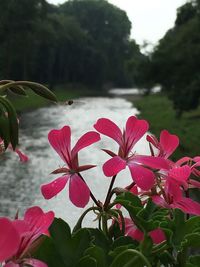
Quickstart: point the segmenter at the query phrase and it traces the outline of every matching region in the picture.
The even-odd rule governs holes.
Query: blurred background
[[[174,160],[184,156],[195,156],[200,154],[200,109],[199,105],[200,91],[200,0],[194,0],[83,0],[71,0],[67,1],[51,0],[0,0],[1,13],[0,18],[0,79],[29,80],[44,84],[54,91],[60,101],[60,105],[52,105],[31,93],[29,98],[16,96],[10,93],[9,97],[19,113],[21,131],[20,138],[21,149],[29,155],[31,161],[26,165],[19,165],[14,154],[8,153],[0,158],[1,175],[0,188],[0,213],[5,214],[14,214],[17,208],[23,209],[27,206],[40,202],[47,205],[42,199],[39,188],[40,184],[52,180],[47,175],[59,165],[58,158],[48,145],[47,136],[49,130],[68,124],[72,125],[76,140],[81,134],[91,129],[96,119],[101,116],[113,119],[122,126],[128,116],[136,114],[150,122],[150,131],[158,137],[161,129],[166,129],[180,137],[180,145],[174,156]],[[84,158],[88,164],[94,164],[101,156],[95,157],[89,152]],[[148,153],[143,140],[138,148],[141,153]],[[100,186],[99,182],[94,186],[94,180],[89,181],[94,190]],[[73,212],[72,206],[63,217],[69,217]],[[67,195],[66,190],[61,198],[64,204]],[[74,100],[72,106],[67,105],[70,99]],[[62,216],[63,208],[58,210],[58,215]],[[101,168],[92,175],[99,175]],[[97,148],[107,144],[102,142]],[[48,205],[56,206],[55,201]]]

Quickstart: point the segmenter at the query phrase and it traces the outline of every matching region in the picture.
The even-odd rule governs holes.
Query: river
[[[129,116],[138,114],[137,109],[132,106],[132,104],[125,99],[117,97],[116,98],[102,97],[91,97],[89,98],[81,98],[71,106],[61,105],[43,108],[23,114],[20,118],[20,147],[30,158],[29,162],[24,164],[19,163],[18,159],[14,153],[6,152],[0,159],[0,167],[1,171],[0,178],[0,215],[9,216],[14,217],[17,210],[22,214],[25,209],[30,206],[37,205],[41,206],[45,210],[54,210],[56,216],[65,219],[71,226],[74,225],[83,210],[72,205],[68,198],[68,186],[58,195],[54,198],[48,201],[43,198],[40,191],[40,185],[49,182],[57,177],[49,174],[55,169],[64,164],[56,153],[50,146],[47,139],[48,132],[52,129],[58,129],[65,125],[70,125],[72,132],[72,145],[81,135],[90,130],[93,130],[93,125],[99,117],[106,117],[114,121],[122,128]],[[109,184],[110,178],[104,177],[102,170],[102,164],[110,157],[100,150],[105,148],[116,151],[117,147],[114,141],[103,136],[101,141],[83,150],[79,153],[79,157],[81,164],[98,164],[98,167],[83,173],[85,179],[96,198],[102,201],[104,200]],[[116,185],[120,186],[124,186],[131,182],[131,178],[127,169],[118,175]],[[145,138],[142,138],[135,148],[136,151],[143,154],[147,151],[147,146],[145,142]]]

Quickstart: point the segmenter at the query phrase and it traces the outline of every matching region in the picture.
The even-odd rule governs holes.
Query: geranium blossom
[[[12,221],[11,222],[8,218],[2,217],[0,219],[0,262],[2,262],[14,255],[17,252],[19,244],[20,244],[20,236]]]
[[[157,150],[157,152],[156,156],[158,157],[162,157],[166,159],[168,159],[171,154],[175,151],[179,144],[179,139],[176,135],[170,134],[167,130],[163,130],[160,134],[160,143],[155,136],[151,135],[147,135],[147,141],[151,143]]]
[[[18,267],[22,266],[29,265],[36,267],[47,267],[47,265],[39,260],[30,258],[30,252],[33,247],[35,247],[35,243],[42,234],[47,234],[49,226],[52,224],[54,218],[54,214],[52,211],[44,213],[40,207],[35,206],[35,207],[30,208],[26,211],[23,219],[17,219],[12,222],[12,231],[8,234],[7,247],[3,248],[11,255],[4,256],[3,260],[5,261],[4,267]],[[11,254],[10,252],[11,248],[13,245],[13,250]],[[2,240],[2,233],[0,234],[0,240]],[[11,242],[8,245],[8,239]],[[12,235],[12,240],[10,236],[10,235]],[[17,241],[17,246],[15,245]]]
[[[90,196],[90,191],[86,183],[82,179],[78,173],[96,166],[90,165],[79,166],[78,157],[78,152],[82,149],[100,140],[100,135],[94,131],[88,132],[81,137],[77,142],[71,150],[71,131],[69,126],[65,126],[59,130],[53,130],[49,132],[48,138],[51,145],[59,155],[66,165],[66,167],[57,169],[52,173],[65,173],[63,175],[52,182],[41,186],[41,190],[43,195],[46,199],[50,199],[56,195],[63,189],[69,180],[69,197],[73,204],[79,207],[84,207],[88,203]]]
[[[132,220],[133,219],[128,218],[124,218],[125,220],[125,235],[129,236],[138,241],[139,242],[141,242],[144,238],[144,233],[139,229],[137,227]],[[165,234],[164,233],[162,229],[158,228],[149,232],[148,235],[151,237],[154,244],[159,244],[164,241],[166,240]]]
[[[160,195],[156,195],[152,196],[152,199],[154,203],[162,207],[170,209],[170,208],[174,209],[176,208],[180,209],[184,212],[189,214],[200,215],[200,204],[196,202],[189,198],[183,196],[183,191],[180,187],[178,183],[171,181],[173,180],[168,180],[165,185],[164,190],[165,194],[161,196]]]
[[[150,156],[138,155],[132,152],[134,146],[143,136],[147,131],[149,127],[148,123],[144,120],[140,120],[133,116],[132,116],[127,119],[125,130],[124,128],[123,133],[116,124],[110,120],[105,118],[100,118],[94,126],[97,131],[111,138],[116,141],[119,145],[119,149],[118,154],[108,150],[103,150],[108,154],[113,157],[103,165],[103,171],[106,176],[110,177],[115,175],[128,166],[130,170],[132,178],[139,187],[144,190],[149,190],[154,184],[154,179],[155,177],[153,171],[145,167],[146,166],[157,169],[164,169],[168,168],[168,164],[166,163],[165,159],[157,157]]]

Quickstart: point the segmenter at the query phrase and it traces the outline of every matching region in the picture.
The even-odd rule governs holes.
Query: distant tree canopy
[[[104,84],[109,83],[116,85],[123,86],[135,84],[140,79],[138,75],[139,71],[138,68],[144,62],[144,58],[135,42],[130,40],[131,23],[128,18],[125,12],[110,4],[105,0],[71,0],[59,6],[52,5],[43,0],[0,0],[0,5],[2,12],[0,18],[0,79],[29,80],[50,84],[50,86],[63,83],[82,83],[88,85],[100,87]]]
[[[166,33],[159,43],[151,57],[151,77],[154,81],[154,83],[158,83],[162,86],[163,90],[173,102],[178,116],[184,111],[194,109],[199,105],[200,93],[200,1],[195,0],[187,3],[179,8],[177,11],[177,16],[175,26]]]

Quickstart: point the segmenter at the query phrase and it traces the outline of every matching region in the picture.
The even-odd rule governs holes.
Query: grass
[[[182,118],[178,119],[175,117],[175,113],[173,109],[171,101],[161,94],[157,94],[144,97],[135,101],[134,100],[134,105],[141,111],[140,117],[149,121],[150,125],[150,131],[159,137],[161,129],[167,129],[171,133],[178,135],[180,139],[180,146],[173,155],[173,159],[178,159],[184,156],[195,156],[200,155],[200,106],[197,110],[188,112],[183,114]]]
[[[51,102],[37,95],[30,90],[27,90],[28,97],[18,96],[13,94],[9,94],[8,96],[17,111],[17,112],[21,112],[46,106],[51,104]],[[57,97],[58,101],[64,102],[65,101],[72,99],[78,98],[84,96],[93,96],[101,94],[98,90],[94,89],[95,90],[89,89],[88,89],[82,86],[78,86],[66,85],[67,86],[62,86],[56,87],[54,91],[53,91]]]

